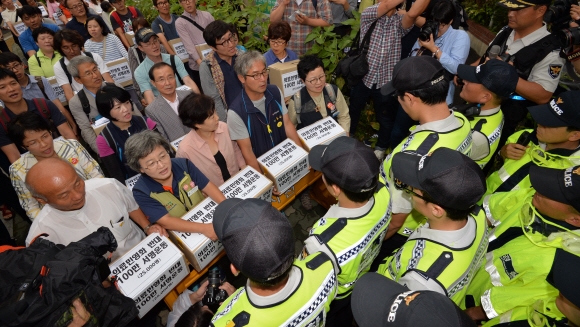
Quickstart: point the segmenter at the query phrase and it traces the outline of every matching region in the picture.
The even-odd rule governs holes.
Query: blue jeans
[[[395,97],[381,95],[380,88],[376,88],[376,84],[371,88],[369,88],[361,81],[353,87],[351,91],[349,112],[351,119],[350,135],[353,135],[356,131],[360,116],[369,98],[372,97],[374,105],[375,117],[380,126],[378,134],[378,140],[375,147],[382,149],[387,149],[389,146],[391,134],[395,121],[397,110],[392,101],[397,101]]]

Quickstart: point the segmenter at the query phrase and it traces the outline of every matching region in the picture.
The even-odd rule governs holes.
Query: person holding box
[[[271,48],[264,55],[268,66],[269,66],[275,63],[282,62],[281,63],[299,59],[295,52],[287,48],[288,44],[292,35],[292,31],[288,22],[280,21],[269,25],[267,37]]]
[[[217,240],[213,225],[193,222],[181,219],[182,216],[192,209],[204,199],[204,193],[218,204],[225,200],[223,193],[201,173],[199,169],[187,159],[177,158],[170,158],[170,145],[159,133],[152,131],[143,131],[128,138],[125,144],[125,154],[128,166],[135,171],[141,172],[141,176],[133,188],[133,196],[148,217],[150,221],[170,230],[195,233],[200,233],[214,241]]]

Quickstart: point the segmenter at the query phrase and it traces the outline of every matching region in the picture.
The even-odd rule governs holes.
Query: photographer
[[[431,55],[438,60],[450,75],[456,75],[458,65],[464,64],[467,59],[470,48],[470,42],[468,34],[465,31],[452,28],[453,20],[456,16],[456,9],[454,4],[449,0],[443,0],[436,3],[432,10],[432,20],[427,20],[423,17],[418,17],[414,25],[421,26],[421,32],[418,39],[412,49],[411,56],[426,55]],[[452,105],[455,87],[451,82],[449,88],[446,100],[447,104]]]
[[[580,45],[572,44],[569,52],[567,53],[568,59],[572,67],[569,66],[569,63],[566,64],[566,69],[571,76],[571,73],[568,68],[572,68],[577,78],[572,79],[576,81],[580,76]],[[576,5],[571,5],[570,16],[573,21],[570,24],[570,30],[574,29],[578,30],[579,26],[578,21],[580,21],[580,6]]]

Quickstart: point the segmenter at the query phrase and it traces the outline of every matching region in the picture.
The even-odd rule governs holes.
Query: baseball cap
[[[308,156],[310,165],[315,170],[320,171],[329,179],[343,189],[353,192],[363,192],[371,190],[375,188],[378,182],[379,169],[380,163],[372,150],[361,142],[353,138],[343,136],[335,139],[328,145],[318,145],[313,147]]]
[[[396,282],[376,273],[367,273],[358,280],[352,293],[351,304],[353,315],[359,327],[469,327],[475,327],[476,325],[467,314],[462,311],[457,305],[444,295],[433,291],[412,291]]]
[[[109,0],[109,3],[113,4],[114,3],[120,2],[122,0]]]
[[[444,73],[444,69],[440,62],[430,56],[414,56],[399,61],[394,67],[392,80],[386,84],[381,89],[381,93],[384,95],[388,95],[392,93],[396,90],[408,91],[426,88],[441,82],[445,79]]]
[[[580,91],[568,91],[560,94],[556,99],[552,99],[549,103],[530,107],[527,108],[534,120],[539,124],[548,127],[559,127],[570,126],[580,128],[580,106],[578,105],[580,102]]]
[[[459,210],[467,210],[479,201],[486,191],[485,177],[479,166],[471,159],[457,151],[446,148],[439,148],[430,154],[424,156],[408,153],[396,153],[393,158],[392,168],[394,177],[401,182],[428,193],[437,204],[447,208]]]
[[[509,10],[517,10],[537,5],[549,5],[551,2],[551,0],[500,0],[497,4],[500,6],[505,8]]]
[[[577,166],[565,169],[556,169],[532,165],[529,172],[530,180],[533,188],[542,195],[555,201],[570,205],[580,212],[580,166]]]
[[[225,200],[216,207],[213,218],[213,225],[216,235],[225,248],[227,256],[237,269],[253,281],[264,282],[279,277],[293,264],[290,259],[294,257],[295,240],[293,230],[286,216],[274,208],[271,203],[258,199],[239,199],[234,198]],[[272,274],[278,271],[278,275]]]
[[[552,285],[559,290],[561,294],[573,304],[578,307],[580,307],[580,292],[577,291],[580,289],[580,279],[576,276],[580,270],[580,257],[574,254],[561,249],[556,249],[556,251],[550,274],[547,277],[547,281]]]
[[[140,29],[139,29],[135,35],[135,41],[138,45],[139,44],[142,42],[148,42],[151,37],[156,35],[152,30],[151,28],[145,27]]]
[[[509,97],[515,92],[519,77],[516,70],[512,65],[497,59],[492,59],[481,65],[473,66],[462,64],[458,65],[457,73],[458,77],[473,83],[481,84],[490,91],[502,97]]]

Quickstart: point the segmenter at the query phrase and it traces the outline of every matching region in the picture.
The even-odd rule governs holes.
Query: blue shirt
[[[137,68],[134,73],[133,76],[135,80],[138,84],[142,93],[148,90],[152,91],[155,97],[160,96],[157,88],[150,83],[149,71],[154,64],[147,56],[143,61]],[[175,63],[177,71],[182,80],[189,75],[185,69],[184,65],[180,58],[177,56],[175,56]],[[171,55],[162,53],[161,54],[163,62],[171,65]],[[178,88],[182,85],[176,75],[176,82]]]
[[[456,30],[450,27],[444,34],[435,40],[435,45],[440,49],[442,53],[439,61],[446,70],[452,74],[456,74],[458,65],[466,63],[470,48],[470,40],[468,34],[462,30]],[[446,100],[447,104],[451,104],[453,101],[455,86],[453,82],[451,82]],[[417,51],[420,47],[418,41],[413,45],[412,56],[416,55]]]
[[[157,34],[163,33],[168,42],[169,41],[179,38],[175,25],[175,20],[180,16],[174,15],[176,14],[171,14],[171,21],[172,22],[168,23],[159,16],[155,18],[151,25],[152,30]]]
[[[132,190],[134,198],[139,206],[152,224],[168,213],[165,207],[158,201],[150,197],[151,192],[159,193],[168,191],[164,190],[162,185],[143,173]],[[207,178],[192,162],[187,159],[181,158],[171,158],[172,165],[171,169],[173,174],[172,187],[173,193],[179,201],[178,184],[184,176],[184,171],[190,175],[192,182],[202,190],[206,187],[209,182]]]
[[[77,17],[74,17],[64,26],[68,29],[74,30],[76,31],[83,37],[84,41],[85,41],[91,38],[91,37],[87,31],[84,24],[79,22],[76,18]],[[89,14],[88,13],[87,18],[92,17],[97,17],[97,20],[100,20],[103,24],[104,25],[107,32],[110,32],[109,29],[103,20],[100,15]]]
[[[42,77],[41,78],[44,88],[44,93],[46,94],[46,98],[39,87],[36,79],[30,75],[28,75],[29,79],[29,83],[25,87],[21,87],[23,92],[23,97],[30,100],[36,98],[45,98],[51,101],[57,98],[52,87],[46,78]]]
[[[276,56],[270,48],[264,55],[268,67],[273,64],[281,62]],[[297,54],[293,51],[289,49],[286,49],[287,57],[286,57],[284,62],[286,62],[294,60],[299,59]]]
[[[39,48],[36,44],[32,36],[32,32],[30,28],[27,28],[18,38],[24,53],[26,54],[27,52],[31,50],[37,51],[40,49]],[[50,29],[56,33],[60,30],[58,26],[53,24],[49,24],[43,23],[41,25]]]
[[[232,56],[232,65],[228,64],[225,60],[221,59],[217,53],[218,52],[214,52],[214,55],[222,71],[224,78],[224,90],[226,101],[228,107],[236,98],[240,93],[242,89],[242,85],[235,71],[234,70],[234,66],[237,55]]]

